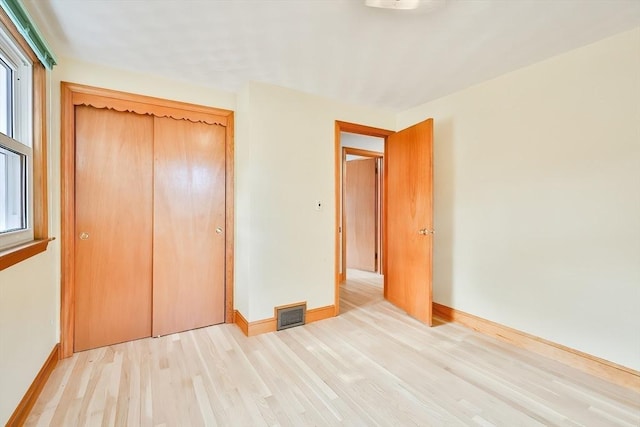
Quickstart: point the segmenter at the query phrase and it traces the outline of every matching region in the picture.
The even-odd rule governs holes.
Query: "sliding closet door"
[[[75,113],[76,168],[75,173],[75,331],[74,352],[150,336],[151,330],[152,236],[152,172],[153,120],[152,116],[81,106],[76,106]]]
[[[154,122],[154,167],[153,312],[153,335],[157,336],[224,322],[225,232],[225,127],[182,120],[155,117]]]

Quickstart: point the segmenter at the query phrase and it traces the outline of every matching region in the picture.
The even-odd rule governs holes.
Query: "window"
[[[46,130],[47,118],[47,70],[56,64],[55,59],[26,12],[18,0],[0,0],[0,271],[46,250],[50,239],[48,233],[47,172],[47,134]]]
[[[26,186],[27,178],[26,174],[27,156],[23,154],[9,150],[0,144],[0,199],[4,204],[0,212],[0,233],[7,233],[28,229],[27,212],[27,201]],[[0,140],[6,144],[13,142],[9,139],[0,137]]]
[[[33,120],[32,81],[32,63],[19,45],[3,25],[0,29],[0,250],[34,240],[33,211],[33,175],[32,124]]]

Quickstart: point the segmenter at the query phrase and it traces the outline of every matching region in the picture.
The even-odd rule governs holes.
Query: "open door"
[[[385,209],[384,213],[385,231],[385,298],[414,317],[430,325],[432,324],[432,258],[433,234],[433,120],[430,119],[388,136],[385,145],[386,164],[384,169],[385,179]]]

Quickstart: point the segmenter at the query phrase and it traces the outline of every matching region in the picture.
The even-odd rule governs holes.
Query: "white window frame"
[[[26,243],[34,240],[33,201],[33,124],[33,64],[14,39],[4,25],[0,24],[0,58],[13,70],[12,81],[13,114],[11,127],[13,135],[5,135],[0,132],[0,144],[10,150],[26,157],[26,181],[24,186],[26,205],[26,227],[22,229],[0,233],[0,250]]]

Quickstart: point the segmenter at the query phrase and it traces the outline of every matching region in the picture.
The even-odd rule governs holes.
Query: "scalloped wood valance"
[[[171,106],[161,105],[154,103],[142,102],[84,93],[73,93],[73,105],[83,105],[101,109],[103,108],[110,109],[122,112],[131,112],[143,115],[152,115],[158,117],[167,117],[179,120],[187,120],[193,122],[200,122],[212,125],[218,125],[226,127],[228,123],[227,117],[221,116],[216,114],[179,107],[178,105],[189,105],[175,102],[176,106]]]
[[[199,122],[226,127],[230,125],[233,115],[233,111],[211,107],[129,93],[71,83],[62,82],[63,90],[71,100],[73,105],[83,105],[98,108],[111,109],[123,112],[131,112],[144,115],[152,115],[158,117],[168,117],[180,120],[187,120],[195,123]]]

